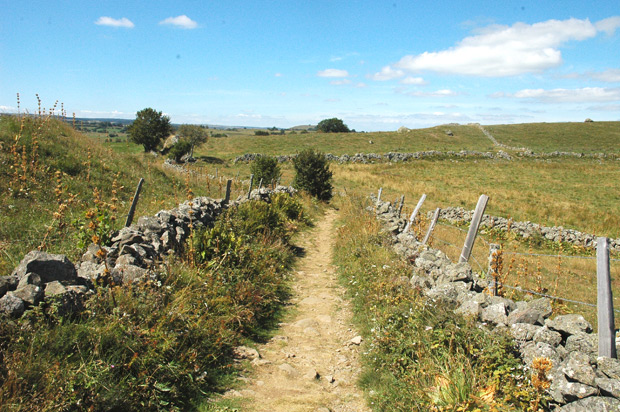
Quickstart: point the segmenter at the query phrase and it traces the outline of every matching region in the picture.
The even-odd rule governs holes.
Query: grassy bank
[[[279,194],[270,205],[255,200],[221,215],[214,227],[192,235],[191,253],[182,260],[175,258],[166,261],[159,276],[127,286],[97,286],[94,294],[86,303],[86,310],[73,316],[59,316],[55,304],[41,305],[29,311],[19,320],[0,319],[0,410],[7,411],[88,411],[192,410],[205,402],[205,396],[226,386],[234,372],[232,347],[252,339],[260,339],[273,323],[288,295],[287,273],[294,259],[294,249],[287,243],[291,235],[308,222],[300,200]]]
[[[363,385],[368,394],[369,405],[376,411],[398,411],[429,410],[434,411],[515,410],[536,409],[546,403],[542,392],[531,385],[509,339],[489,334],[470,322],[454,315],[444,302],[429,301],[417,291],[409,287],[408,278],[412,269],[390,251],[386,235],[381,234],[379,225],[374,217],[364,211],[365,202],[355,200],[342,200],[342,218],[335,255],[335,262],[339,267],[341,278],[354,302],[355,320],[365,337]]]

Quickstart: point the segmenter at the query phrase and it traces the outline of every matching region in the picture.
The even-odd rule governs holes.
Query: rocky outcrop
[[[398,216],[398,208],[387,202],[379,201],[371,195],[373,206],[369,207],[384,224],[384,230],[391,234],[395,251],[412,264],[411,287],[418,289],[431,299],[440,300],[453,305],[456,313],[473,318],[491,333],[509,333],[514,339],[523,361],[530,369],[534,360],[543,356],[551,361],[552,368],[547,377],[552,380],[548,393],[557,405],[563,405],[559,410],[565,411],[598,410],[620,410],[620,360],[598,356],[598,338],[592,331],[592,327],[581,315],[573,314],[552,317],[551,300],[543,298],[526,301],[515,301],[499,296],[491,296],[483,290],[488,286],[487,280],[475,273],[467,263],[454,264],[442,251],[423,246],[411,232],[404,232],[405,220]]]
[[[129,284],[149,279],[157,280],[157,265],[168,254],[181,251],[192,230],[211,226],[219,214],[229,207],[234,207],[249,200],[257,200],[269,202],[273,193],[284,193],[293,194],[297,191],[291,187],[279,186],[275,189],[262,188],[251,191],[250,196],[241,196],[235,201],[225,205],[224,200],[199,197],[187,201],[172,210],[163,210],[150,217],[142,217],[135,223],[116,232],[112,237],[110,246],[90,245],[78,263],[74,265],[66,256],[51,254],[36,250],[29,252],[15,269],[11,276],[0,277],[0,312],[13,317],[19,317],[30,307],[38,305],[42,301],[55,300],[60,314],[65,315],[78,311],[82,308],[84,300],[93,292],[94,284],[112,282],[117,285]]]

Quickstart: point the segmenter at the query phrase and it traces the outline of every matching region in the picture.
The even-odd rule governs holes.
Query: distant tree
[[[316,152],[312,149],[306,149],[300,153],[293,160],[294,167],[296,172],[293,182],[294,187],[305,191],[320,200],[329,200],[332,196],[332,173],[329,169],[329,164],[324,154],[320,152]]]
[[[183,156],[187,155],[191,150],[191,143],[186,140],[179,140],[170,150],[169,154],[169,158],[174,159],[177,163],[181,162]]]
[[[350,132],[348,125],[344,124],[342,120],[337,118],[332,118],[326,119],[318,123],[317,128],[320,132],[329,133],[346,133]]]
[[[180,126],[177,132],[181,139],[182,140],[187,141],[191,145],[190,154],[193,158],[194,148],[199,146],[207,142],[209,135],[207,131],[201,127],[196,125],[191,125],[185,124]]]
[[[171,134],[173,130],[168,116],[163,116],[161,111],[159,112],[151,108],[146,108],[138,112],[134,121],[128,128],[128,133],[131,141],[137,144],[143,145],[145,152],[155,150],[165,138]]]
[[[254,132],[255,136],[269,136],[270,133],[268,131],[262,130],[257,130]]]

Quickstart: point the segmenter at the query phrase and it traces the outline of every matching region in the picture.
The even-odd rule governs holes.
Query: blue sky
[[[81,117],[134,118],[137,111],[149,106],[168,114],[174,123],[202,123],[241,126],[289,127],[301,124],[314,124],[327,117],[340,117],[352,128],[369,131],[432,126],[451,122],[483,124],[597,120],[620,120],[620,0],[590,2],[569,0],[501,1],[368,1],[250,1],[244,0],[212,1],[18,1],[0,0],[0,112],[16,111],[16,93],[21,93],[21,110],[35,111],[37,92],[47,108],[58,99],[69,113]]]

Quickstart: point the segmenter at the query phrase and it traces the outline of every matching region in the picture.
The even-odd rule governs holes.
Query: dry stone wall
[[[595,248],[597,235],[584,233],[579,231],[558,226],[549,227],[527,221],[523,222],[515,221],[501,217],[486,215],[482,217],[481,226],[491,229],[503,231],[509,231],[514,234],[525,239],[540,235],[545,239],[554,242],[567,242],[579,247],[590,248]],[[448,207],[440,211],[439,218],[447,221],[453,224],[467,224],[471,221],[474,211],[465,209],[461,207]],[[609,240],[609,248],[611,252],[620,253],[620,238]],[[429,212],[429,218],[433,212]]]
[[[371,195],[373,206],[369,207],[384,224],[385,230],[391,234],[395,251],[413,265],[410,281],[412,288],[420,289],[428,298],[440,300],[454,304],[456,314],[472,317],[491,333],[506,333],[512,336],[525,365],[530,369],[535,358],[544,357],[552,361],[552,368],[548,375],[551,381],[548,392],[560,411],[620,411],[620,360],[598,356],[598,338],[592,331],[592,327],[581,315],[573,314],[552,317],[552,307],[549,299],[543,298],[526,301],[516,301],[498,296],[492,296],[485,292],[487,281],[474,272],[468,263],[453,263],[442,251],[424,246],[415,237],[413,233],[404,231],[406,220],[400,217],[397,208],[389,202],[379,201]]]
[[[190,227],[194,229],[212,226],[217,216],[229,207],[234,207],[248,200],[259,200],[269,202],[273,193],[285,193],[294,194],[297,190],[287,186],[279,186],[275,189],[262,188],[251,191],[250,196],[241,196],[235,201],[225,204],[224,200],[199,197],[187,201],[172,210],[163,210],[152,216],[139,218],[137,222],[116,232],[109,247],[91,244],[78,263],[74,264],[65,256],[34,250],[27,254],[10,276],[0,276],[0,313],[4,313],[12,317],[19,317],[30,307],[37,305],[44,300],[57,299],[61,314],[69,314],[81,309],[86,298],[93,293],[94,285],[108,274],[116,285],[128,284],[146,279],[157,280],[157,267],[166,255],[181,251],[190,233]]]

